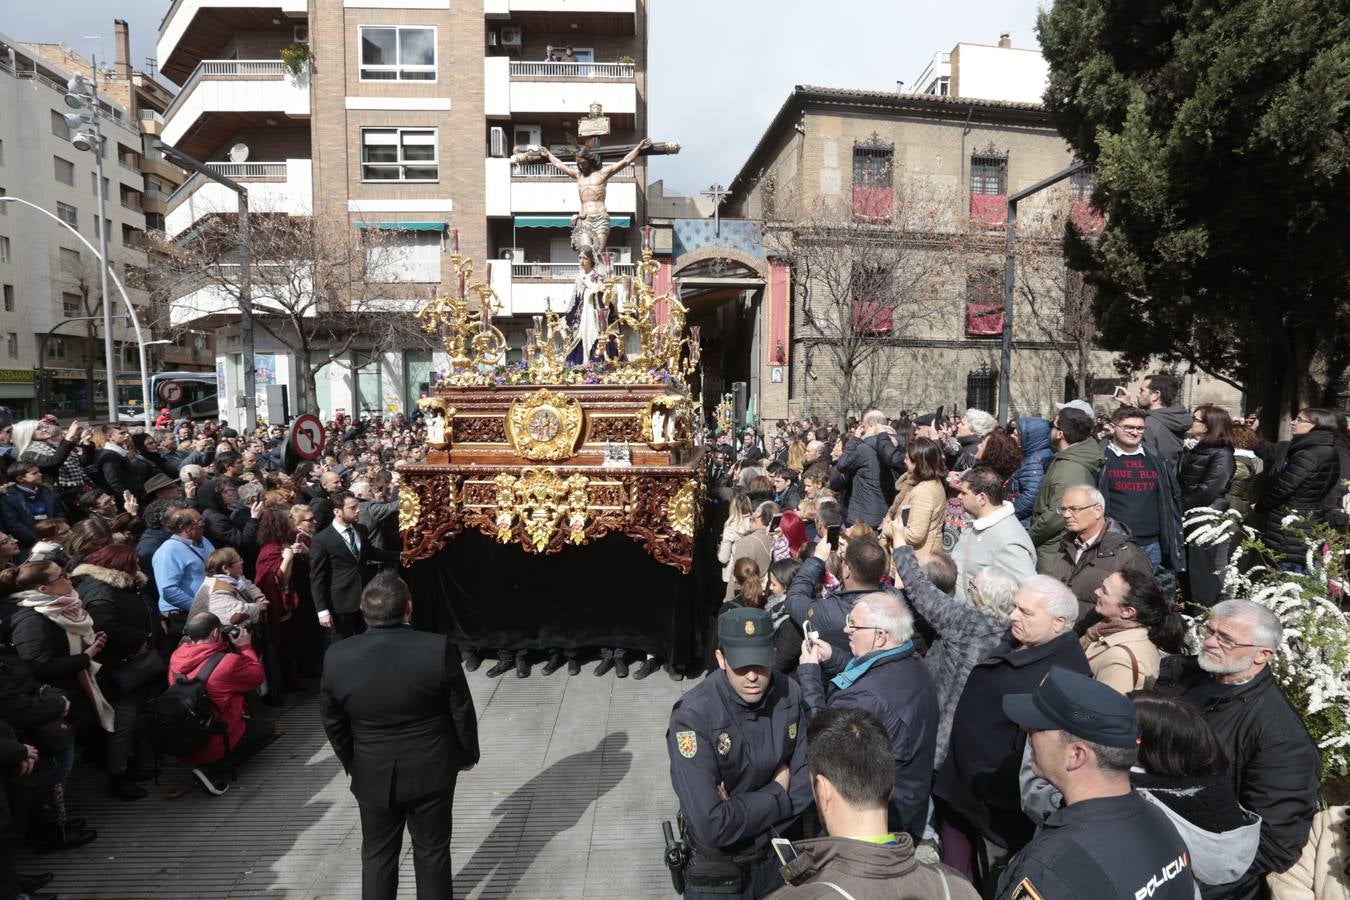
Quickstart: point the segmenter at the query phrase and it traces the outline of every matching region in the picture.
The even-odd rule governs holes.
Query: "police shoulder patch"
[[[697,752],[697,738],[694,730],[676,732],[675,737],[677,749],[684,758],[693,758]]]
[[[1024,877],[1014,888],[1010,896],[1012,900],[1043,900],[1042,896],[1029,877]]]

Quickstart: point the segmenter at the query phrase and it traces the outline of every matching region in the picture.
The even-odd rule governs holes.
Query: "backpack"
[[[183,672],[174,673],[174,682],[153,702],[152,709],[156,744],[161,753],[176,756],[184,756],[200,749],[216,734],[226,734],[224,727],[217,721],[217,709],[206,693],[206,683],[216,667],[226,654],[222,651],[211,655],[191,679]]]

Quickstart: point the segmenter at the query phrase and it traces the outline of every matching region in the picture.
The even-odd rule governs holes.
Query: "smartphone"
[[[827,527],[827,541],[831,550],[837,550],[838,547],[841,525],[831,525]]]
[[[1117,399],[1126,399],[1126,387],[1123,385],[1116,385],[1113,391],[1113,397]]]
[[[771,518],[770,527],[769,525],[771,531],[778,531],[780,527],[782,517],[781,513],[775,515]]]
[[[819,637],[819,632],[814,628],[808,619],[804,624],[804,636],[808,642],[815,642]]]
[[[772,838],[771,845],[780,862],[781,865],[787,865],[796,859],[798,855],[790,841],[784,838]]]

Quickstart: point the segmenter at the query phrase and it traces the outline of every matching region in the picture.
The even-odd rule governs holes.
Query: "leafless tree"
[[[345,219],[334,221],[267,213],[255,215],[251,223],[251,293],[254,324],[288,350],[295,361],[301,393],[308,408],[317,408],[316,373],[354,348],[376,353],[388,350],[432,347],[429,339],[416,325],[415,312],[427,298],[430,285],[408,281],[416,275],[409,263],[405,233],[353,228]],[[237,315],[241,305],[239,251],[234,217],[212,218],[184,247],[167,244],[160,249],[171,259],[177,278],[175,303],[193,307],[184,313]]]

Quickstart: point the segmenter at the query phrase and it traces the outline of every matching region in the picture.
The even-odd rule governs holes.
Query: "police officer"
[[[1054,666],[1032,694],[1006,694],[1002,702],[1005,715],[1028,731],[1033,771],[1063,793],[1065,805],[1050,815],[1034,839],[1015,857],[999,879],[999,900],[1036,900],[1058,898],[1193,900],[1196,896],[1187,847],[1165,814],[1132,791],[1128,773],[1136,758],[1138,735],[1133,702],[1113,689],[1086,676]]]
[[[685,874],[685,898],[758,898],[783,884],[769,840],[789,825],[813,802],[806,761],[806,724],[809,713],[796,682],[773,670],[774,625],[771,616],[762,609],[736,608],[718,617],[718,668],[674,705],[667,735],[673,787],[680,803],[682,834],[693,852]]]

